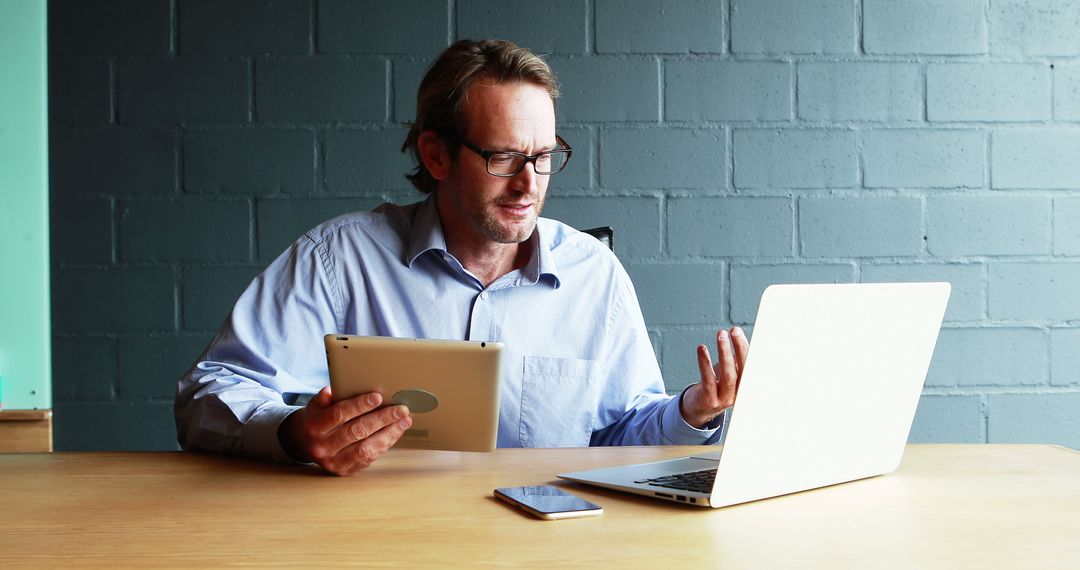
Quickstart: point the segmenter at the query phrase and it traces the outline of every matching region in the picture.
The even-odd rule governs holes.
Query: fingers
[[[373,437],[378,432],[384,428],[402,420],[409,418],[408,407],[400,405],[386,407],[357,417],[344,424],[326,437],[326,449],[332,454],[336,455],[349,446]]]
[[[336,469],[331,471],[338,475],[350,475],[369,466],[377,459],[387,452],[402,436],[412,424],[412,417],[407,415],[385,426],[364,440],[356,442],[345,448],[335,457]]]
[[[707,346],[701,344],[697,348],[697,361],[701,380],[699,385],[692,387],[681,403],[684,416],[692,425],[703,425],[734,404],[743,368],[749,348],[749,343],[741,327],[733,327],[730,331],[721,329],[717,332],[716,343],[718,354],[718,361],[713,365]]]
[[[313,403],[321,408],[326,408],[333,404],[333,399],[330,386],[325,386],[314,396],[310,399],[308,404],[309,406]]]
[[[382,402],[382,395],[376,392],[361,395],[335,403],[331,400],[327,403],[330,393],[328,388],[324,388],[309,404],[307,428],[310,436],[316,439],[321,439],[326,437],[341,426],[353,419],[376,409]]]
[[[745,335],[745,331],[739,327],[733,327],[731,336],[734,346],[735,357],[738,373],[738,378],[736,384],[736,390],[740,384],[749,349],[749,342]]]
[[[404,433],[413,423],[407,406],[397,405],[378,408],[383,402],[383,396],[376,392],[365,394],[334,403],[330,388],[323,388],[308,404],[303,411],[304,418],[299,437],[305,456],[319,465],[325,470],[338,475],[349,475],[368,466],[397,442]]]
[[[735,363],[735,356],[730,333],[726,330],[720,330],[717,334],[717,346],[719,354],[717,367],[718,398],[720,407],[730,406],[734,398],[738,376],[738,370]]]
[[[367,467],[392,446],[413,423],[407,407],[400,405],[374,410],[354,418],[341,425],[324,437],[312,440],[310,456],[325,470],[338,475],[348,475]]]
[[[703,387],[711,390],[715,384],[716,380],[710,355],[707,346],[703,345],[698,345],[697,350],[697,361],[699,369],[700,380]]]

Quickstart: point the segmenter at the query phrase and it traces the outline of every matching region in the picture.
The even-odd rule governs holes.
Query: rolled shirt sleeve
[[[317,392],[325,384],[328,373],[322,345],[322,335],[340,328],[334,308],[340,306],[340,299],[317,242],[302,238],[261,273],[240,297],[217,335],[195,365],[180,379],[174,407],[180,445],[186,449],[201,449],[285,461],[291,460],[278,442],[277,431],[284,418],[299,407],[290,405],[297,395]]]

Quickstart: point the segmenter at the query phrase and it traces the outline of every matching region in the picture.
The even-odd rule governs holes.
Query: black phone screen
[[[525,486],[523,487],[500,488],[495,490],[496,494],[534,510],[542,514],[549,514],[584,511],[589,511],[601,509],[599,505],[569,494],[553,486]]]

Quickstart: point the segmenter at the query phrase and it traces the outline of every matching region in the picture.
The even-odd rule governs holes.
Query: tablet
[[[347,399],[364,393],[381,392],[385,405],[404,404],[411,409],[413,423],[394,447],[462,451],[492,451],[496,445],[499,411],[499,385],[503,344],[491,342],[332,335],[324,336],[332,391],[335,400]]]

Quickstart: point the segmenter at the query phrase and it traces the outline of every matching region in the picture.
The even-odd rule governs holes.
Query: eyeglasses
[[[564,169],[568,162],[573,149],[560,137],[556,135],[557,148],[551,150],[529,155],[523,153],[508,151],[491,151],[480,148],[455,133],[448,133],[458,140],[462,145],[486,159],[486,169],[489,174],[500,177],[513,177],[520,173],[528,163],[532,162],[535,173],[541,175],[549,175],[554,174]]]

